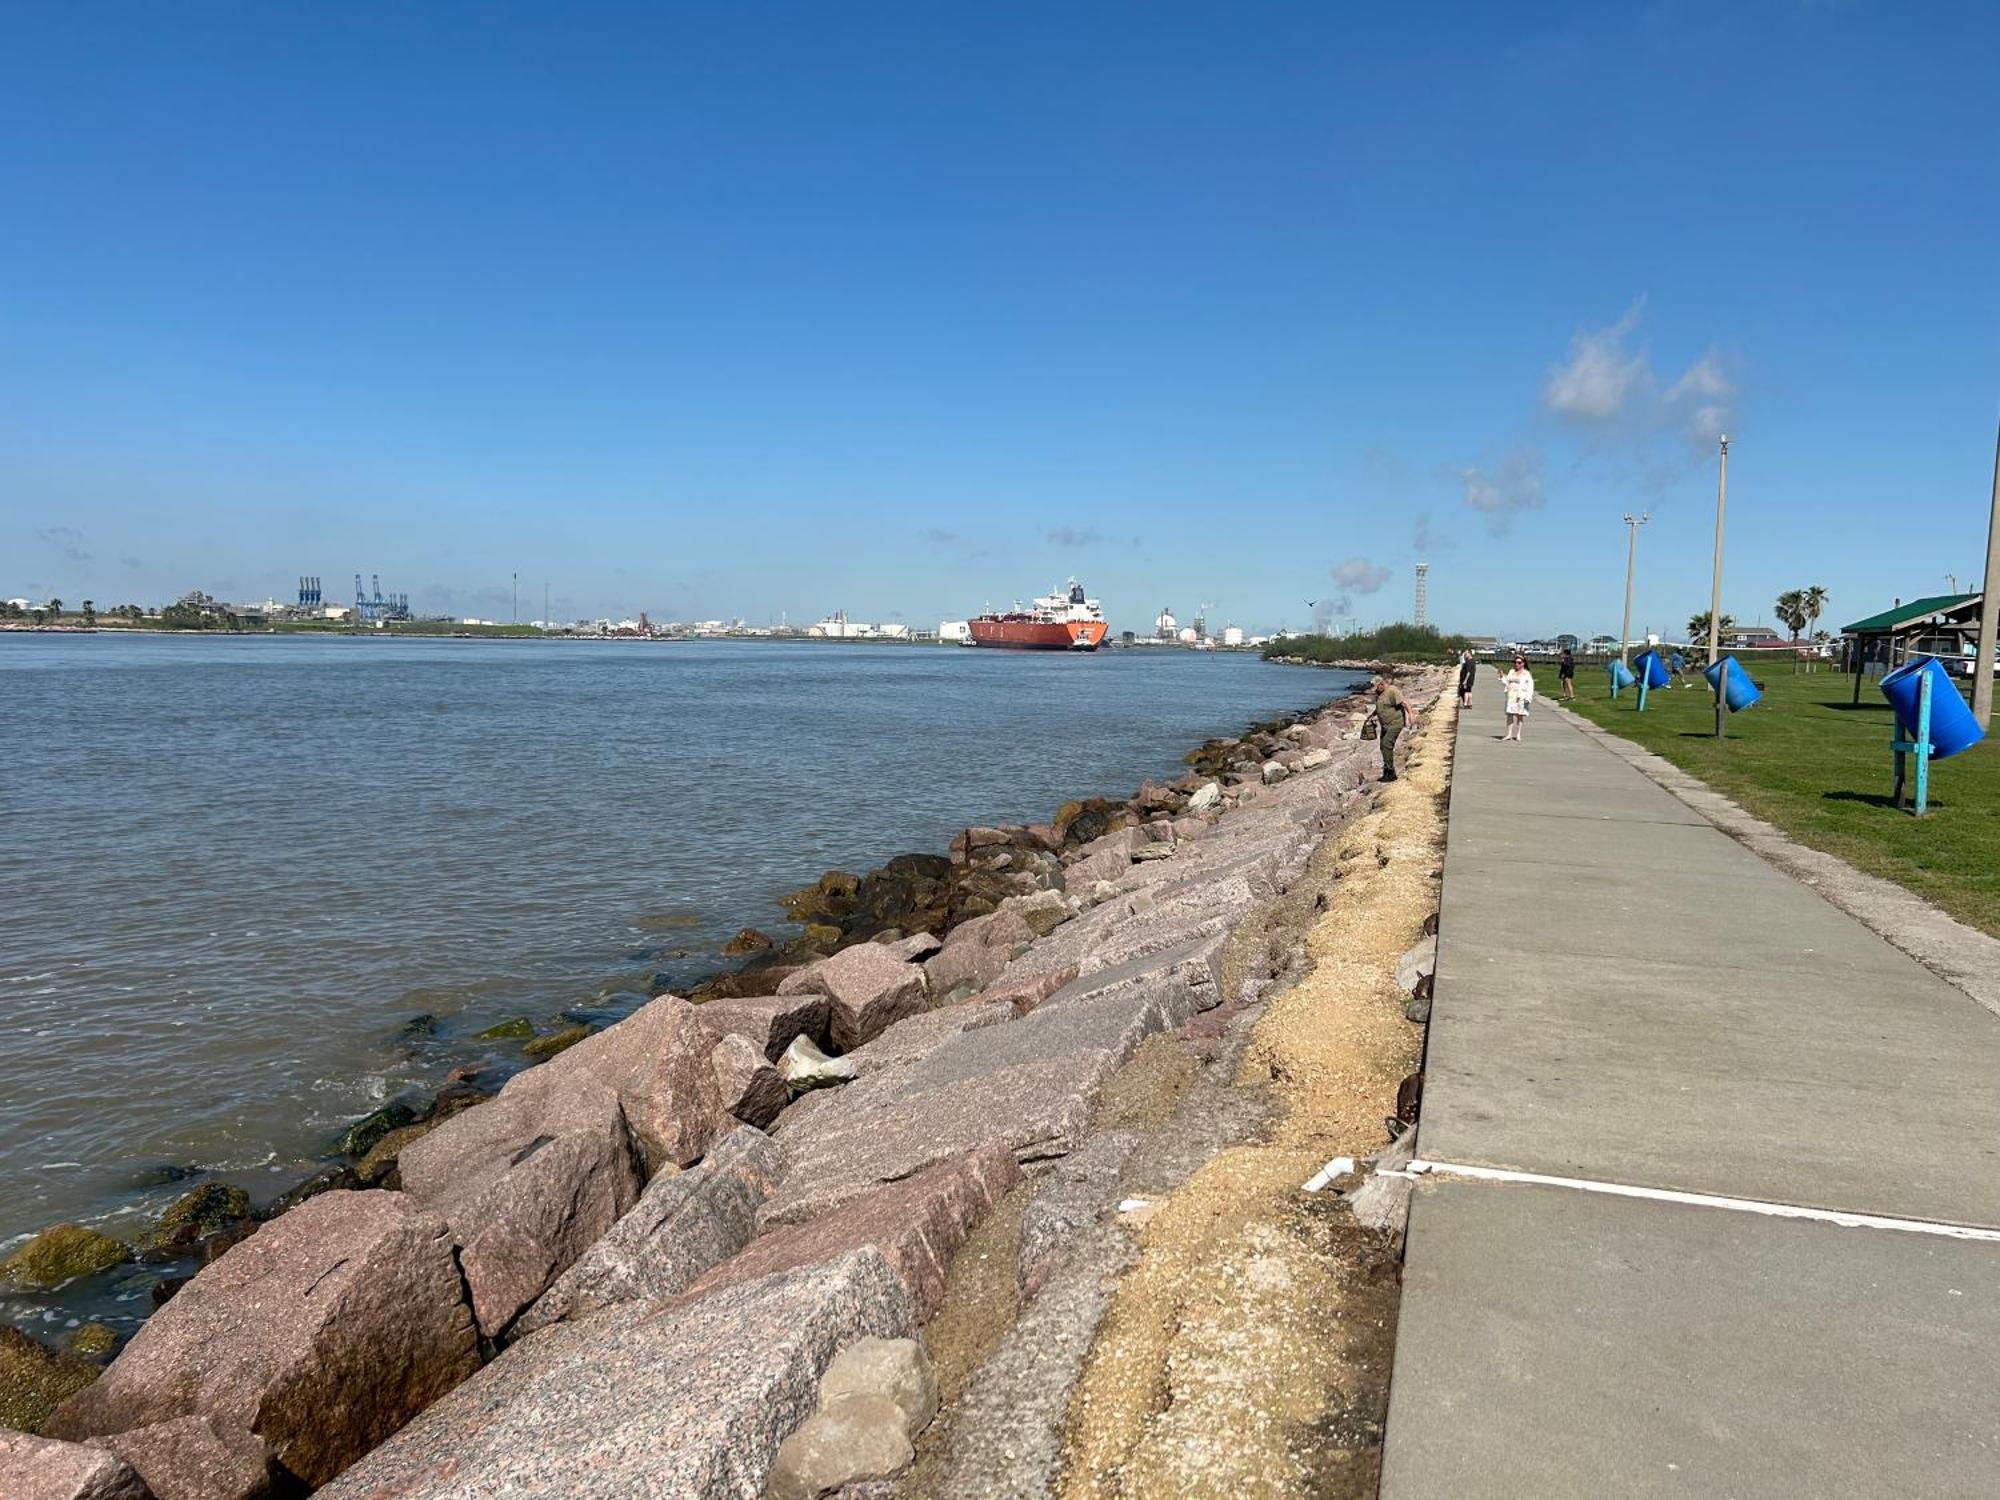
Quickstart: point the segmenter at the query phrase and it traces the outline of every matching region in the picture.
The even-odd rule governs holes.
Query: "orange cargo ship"
[[[1066,592],[1034,599],[1032,609],[980,615],[968,621],[971,645],[1021,649],[1094,651],[1101,644],[1108,629],[1097,600],[1087,599],[1082,585],[1071,578]]]

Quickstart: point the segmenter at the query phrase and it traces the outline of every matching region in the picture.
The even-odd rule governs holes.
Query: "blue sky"
[[[1406,616],[1413,561],[1430,559],[1433,618],[1475,632],[1617,629],[1628,509],[1648,508],[1634,623],[1673,627],[1707,603],[1717,427],[1732,432],[1726,610],[1764,620],[1779,588],[1825,584],[1834,624],[1974,574],[1982,562],[1996,414],[2000,130],[1989,97],[2000,10],[1951,4],[925,5],[0,5],[0,593],[155,602],[195,585],[234,598],[284,597],[308,571],[342,594],[358,569],[430,609],[502,615],[516,570],[526,618],[548,581],[562,614],[939,619],[1082,576],[1119,628],[1142,628],[1163,603],[1258,628],[1309,621],[1308,598],[1366,623]]]

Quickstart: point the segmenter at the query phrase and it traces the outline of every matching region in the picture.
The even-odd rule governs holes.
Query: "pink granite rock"
[[[702,1010],[675,996],[661,996],[617,1024],[572,1047],[536,1070],[562,1078],[587,1073],[613,1088],[619,1096],[629,1128],[645,1154],[649,1175],[665,1164],[691,1166],[732,1123],[722,1105],[710,1057],[720,1036],[701,1017]]]
[[[699,1279],[686,1295],[691,1299],[761,1278],[834,1260],[867,1246],[880,1251],[909,1290],[920,1320],[928,1318],[941,1302],[950,1261],[967,1236],[1023,1177],[1012,1150],[1002,1142],[945,1160],[904,1181],[888,1184],[819,1218],[768,1233]]]
[[[737,1033],[724,1036],[711,1055],[724,1109],[737,1120],[761,1128],[771,1124],[789,1101],[789,1092],[783,1078],[755,1042]]]
[[[842,951],[790,977],[779,986],[781,995],[812,991],[827,995],[831,1006],[830,1029],[832,1043],[842,1051],[849,1051],[879,1034],[896,1021],[924,1009],[928,991],[924,968],[903,959],[882,944],[862,943]]]
[[[1129,849],[1121,847],[1106,849],[1077,861],[1066,868],[1065,875],[1070,890],[1088,891],[1099,881],[1116,881],[1130,869],[1132,861]]]
[[[396,1192],[335,1190],[310,1198],[204,1269],[148,1321],[99,1380],[60,1405],[48,1423],[50,1435],[74,1439],[107,1436],[189,1415],[204,1415],[256,1432],[288,1470],[309,1485],[323,1484],[479,1366],[477,1340],[445,1220]]]
[[[450,1224],[480,1332],[493,1340],[637,1200],[644,1183],[617,1093],[589,1073],[566,1077],[547,1067],[516,1075],[495,1100],[457,1116],[402,1150],[403,1191],[414,1201],[441,1213]]]
[[[941,940],[928,932],[919,932],[909,936],[885,943],[885,947],[907,962],[919,962],[938,951],[942,946]]]
[[[271,1455],[263,1441],[245,1428],[218,1419],[190,1416],[142,1427],[106,1438],[91,1439],[91,1444],[117,1455],[140,1476],[156,1500],[267,1500],[273,1492]]]
[[[826,1044],[831,1002],[818,992],[750,998],[734,998],[709,1002],[699,1008],[698,1015],[703,1022],[719,1034],[741,1034],[753,1042],[774,1062],[797,1036],[805,1035],[818,1045]]]
[[[1037,934],[1027,921],[1013,911],[995,911],[964,922],[950,932],[945,945],[947,950],[969,944],[994,948],[1010,954],[1016,946],[1032,942]]]
[[[319,1500],[676,1500],[747,1500],[760,1495],[779,1443],[815,1408],[821,1374],[839,1351],[863,1336],[908,1337],[916,1329],[907,1291],[878,1253],[862,1252],[841,1261],[658,1309],[615,1308],[544,1330],[518,1344],[315,1497]]]
[[[782,1160],[782,1148],[758,1130],[742,1126],[721,1140],[701,1163],[685,1172],[660,1174],[647,1188],[639,1202],[557,1280],[547,1293],[517,1321],[510,1333],[516,1340],[557,1322],[572,1321],[625,1303],[657,1304],[684,1290],[705,1271],[740,1250],[755,1232],[757,1213],[774,1185]]]
[[[97,1448],[0,1429],[0,1496],[7,1500],[155,1500],[151,1492],[137,1473],[115,1455]]]
[[[1073,963],[1041,972],[1004,977],[977,996],[980,1003],[1007,1003],[1019,1014],[1027,1014],[1078,977],[1078,966]]]
[[[925,962],[924,969],[930,994],[945,999],[956,989],[968,994],[995,982],[1009,962],[1008,950],[975,942],[965,942],[951,945]]]

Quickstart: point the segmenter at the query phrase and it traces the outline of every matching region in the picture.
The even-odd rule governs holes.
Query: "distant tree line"
[[[1356,661],[1422,662],[1450,661],[1470,646],[1466,636],[1441,633],[1435,626],[1393,623],[1368,632],[1337,636],[1314,634],[1279,636],[1266,643],[1262,651],[1264,658],[1282,658],[1321,662]]]
[[[10,601],[0,601],[0,620],[29,620],[38,625],[61,623],[66,608],[60,598],[52,598],[41,606],[29,607]],[[146,613],[137,604],[123,604],[102,612],[105,617],[140,622]],[[79,619],[87,627],[94,627],[101,616],[93,600],[85,599],[78,610]]]

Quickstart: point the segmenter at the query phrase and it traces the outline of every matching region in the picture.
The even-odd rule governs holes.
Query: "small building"
[[[1845,669],[1855,673],[1854,701],[1858,702],[1863,678],[1871,674],[1879,676],[1915,656],[1930,655],[1961,663],[1959,675],[1971,676],[1976,664],[1976,640],[1983,592],[1922,597],[1905,604],[1899,601],[1889,609],[1844,626]]]

